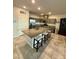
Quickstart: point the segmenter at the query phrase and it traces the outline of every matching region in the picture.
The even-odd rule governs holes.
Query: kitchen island
[[[35,48],[33,46],[34,42],[34,38],[39,36],[39,35],[44,33],[48,31],[48,29],[46,28],[41,27],[37,28],[31,29],[26,29],[22,31],[25,35],[26,33],[26,35],[28,38],[26,42],[33,48]]]

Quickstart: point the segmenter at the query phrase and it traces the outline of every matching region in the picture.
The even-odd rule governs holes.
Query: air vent
[[[26,14],[26,12],[22,11],[19,12],[22,14]]]

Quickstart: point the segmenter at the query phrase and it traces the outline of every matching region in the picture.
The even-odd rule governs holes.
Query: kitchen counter
[[[47,32],[49,30],[47,28],[39,27],[40,28],[29,29],[25,29],[22,31],[26,36],[27,37],[29,38],[25,41],[32,47],[33,49],[34,47],[33,46],[34,42],[34,38],[41,34],[42,33]]]
[[[28,29],[23,30],[22,32],[32,38],[35,37],[40,34],[47,31],[49,29],[45,28],[40,27],[40,28]]]

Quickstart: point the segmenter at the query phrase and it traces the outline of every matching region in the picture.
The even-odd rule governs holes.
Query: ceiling
[[[66,14],[66,0],[34,0],[36,1],[35,4],[32,4],[31,0],[13,0],[13,6],[17,6],[18,7],[23,8],[23,6],[27,6],[25,7],[32,13],[34,13],[40,15],[42,13],[47,14],[48,12],[52,12],[53,16],[54,15]],[[42,9],[40,10],[36,9],[39,7]]]

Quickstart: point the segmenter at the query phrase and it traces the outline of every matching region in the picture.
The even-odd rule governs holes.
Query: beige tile
[[[66,37],[61,35],[58,35],[58,34],[52,34],[50,39],[49,39],[49,42],[44,44],[43,47],[40,48],[38,52],[35,51],[36,50],[31,48],[27,43],[24,44],[25,40],[27,40],[27,38],[26,35],[20,36],[17,40],[14,41],[14,43],[17,43],[18,46],[20,47],[18,48],[20,50],[21,54],[22,54],[24,59],[65,59],[65,56],[66,54],[65,53],[66,53]],[[15,56],[14,59],[17,59],[18,58],[16,53],[14,53],[14,56]],[[24,44],[24,45],[23,44]],[[15,49],[15,48],[14,48]]]
[[[41,59],[50,59],[52,58],[45,53],[44,53],[38,58]]]

